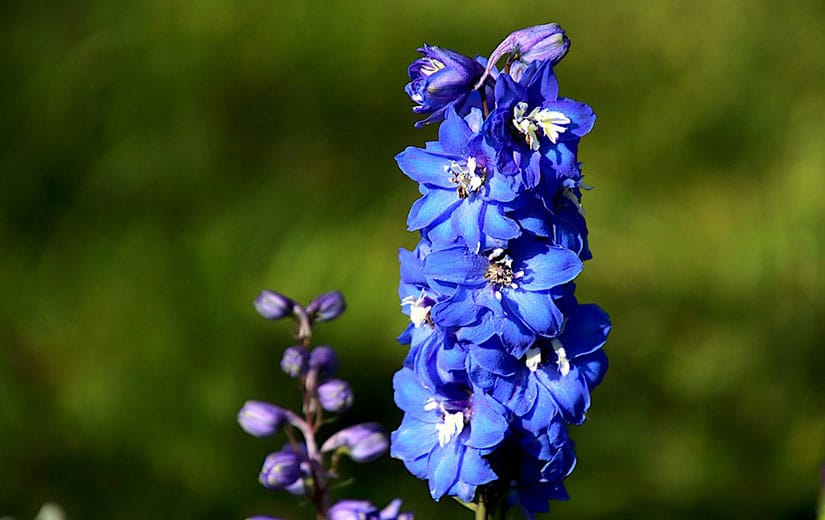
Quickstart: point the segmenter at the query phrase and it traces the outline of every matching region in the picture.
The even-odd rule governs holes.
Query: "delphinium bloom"
[[[547,24],[518,30],[505,38],[487,59],[473,59],[428,45],[410,68],[411,83],[405,89],[417,106],[413,111],[430,115],[415,126],[438,122],[438,140],[405,150],[396,157],[400,170],[419,185],[421,197],[410,209],[407,228],[420,234],[420,242],[413,251],[401,250],[400,300],[411,321],[398,340],[411,346],[403,367],[394,377],[395,399],[405,416],[391,438],[391,451],[416,477],[427,480],[434,500],[449,494],[464,502],[481,518],[513,508],[528,517],[548,509],[548,500],[568,498],[563,483],[575,466],[576,458],[567,427],[584,423],[594,388],[601,382],[608,365],[602,348],[610,330],[609,316],[597,306],[576,301],[574,281],[591,255],[582,201],[583,175],[578,155],[580,141],[594,127],[595,114],[587,104],[561,96],[555,68],[569,50],[569,39],[558,24]]]
[[[338,414],[347,410],[354,401],[352,388],[346,381],[334,377],[339,367],[338,357],[331,347],[322,345],[309,349],[315,324],[336,319],[346,308],[342,295],[336,291],[323,294],[304,306],[276,292],[264,290],[255,301],[255,308],[262,317],[272,320],[290,317],[296,322],[298,344],[285,348],[279,365],[285,374],[299,382],[302,398],[301,410],[297,413],[265,401],[247,401],[238,413],[238,423],[244,431],[256,437],[269,437],[284,431],[288,442],[265,458],[259,473],[259,483],[268,489],[285,491],[307,499],[314,504],[317,520],[373,519],[378,520],[413,520],[411,513],[400,513],[400,500],[395,500],[381,511],[365,501],[343,500],[331,506],[331,484],[339,478],[337,464],[342,455],[360,463],[372,461],[386,453],[389,444],[386,432],[379,424],[372,422],[358,424],[341,429],[331,435],[320,445],[320,429],[332,419],[325,412]],[[253,518],[277,520],[273,517],[257,516]]]

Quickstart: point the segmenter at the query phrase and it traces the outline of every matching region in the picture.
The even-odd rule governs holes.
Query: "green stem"
[[[485,503],[484,503],[483,499],[478,502],[475,512],[475,520],[487,520],[486,509]]]

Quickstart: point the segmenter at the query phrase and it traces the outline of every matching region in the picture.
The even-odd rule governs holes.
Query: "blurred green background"
[[[297,403],[298,389],[278,370],[281,348],[291,342],[291,326],[259,319],[250,304],[261,288],[273,288],[302,300],[338,287],[347,296],[349,312],[319,330],[317,340],[337,347],[358,401],[342,424],[376,418],[392,429],[401,418],[392,403],[391,376],[405,355],[394,339],[406,323],[397,302],[397,247],[412,247],[417,237],[405,231],[406,210],[419,194],[393,163],[396,152],[434,137],[435,128],[416,131],[404,89],[406,67],[424,41],[470,54],[488,54],[510,30],[557,20],[574,43],[557,70],[563,94],[592,104],[600,119],[581,147],[587,182],[596,188],[585,196],[594,257],[579,278],[579,299],[598,303],[610,312],[615,327],[607,347],[612,369],[594,395],[589,423],[573,430],[580,464],[567,482],[572,501],[554,504],[552,518],[813,518],[825,454],[825,56],[825,4],[820,1],[451,2],[162,0],[0,3],[0,471],[0,513],[30,520],[45,501],[59,502],[71,519],[229,519],[259,513],[310,519],[310,509],[256,484],[261,460],[282,441],[248,437],[237,427],[234,415],[247,398]],[[471,516],[450,500],[431,503],[425,484],[408,475],[399,462],[389,460],[344,468],[357,482],[337,495],[371,499],[380,505],[399,495],[421,520]]]

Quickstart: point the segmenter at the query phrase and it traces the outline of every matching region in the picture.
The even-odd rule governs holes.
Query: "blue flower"
[[[533,430],[546,424],[557,412],[566,422],[580,424],[585,420],[585,414],[590,405],[590,392],[601,380],[607,368],[607,360],[601,348],[605,342],[610,329],[609,318],[597,305],[579,305],[569,297],[559,301],[566,315],[562,332],[554,338],[541,338],[528,348],[522,357],[516,357],[508,353],[494,340],[470,349],[467,362],[471,382],[488,393],[519,416],[530,416],[526,419],[528,430],[533,424]]]
[[[441,120],[447,108],[455,106],[461,113],[466,113],[470,106],[476,105],[480,106],[480,97],[477,93],[471,98],[475,84],[484,72],[484,66],[472,59],[448,49],[425,45],[418,50],[424,55],[410,65],[408,71],[411,80],[405,87],[406,92],[417,106],[412,109],[415,113],[430,114],[425,120],[416,123],[416,127]]]
[[[439,227],[430,238],[442,242],[452,242],[460,238],[472,249],[476,251],[483,247],[502,246],[507,240],[519,237],[520,229],[513,220],[504,215],[502,204],[514,200],[516,196],[514,179],[497,173],[494,162],[494,150],[488,146],[478,132],[481,126],[480,111],[475,110],[466,118],[461,117],[451,108],[439,129],[439,142],[429,143],[426,149],[410,147],[396,157],[400,169],[408,176],[419,183],[423,197],[414,203],[408,216],[408,228],[412,230]]]
[[[589,105],[558,96],[558,84],[550,62],[533,62],[518,83],[504,73],[498,76],[495,89],[496,107],[485,122],[485,133],[490,143],[497,151],[497,167],[504,173],[520,173],[526,188],[534,188],[538,183],[544,169],[558,170],[567,175],[577,171],[576,148],[579,139],[590,131],[595,121],[595,116]]]
[[[473,500],[477,487],[495,480],[496,476],[484,456],[492,452],[504,439],[508,430],[507,411],[493,399],[481,393],[473,393],[468,387],[461,385],[445,385],[434,388],[421,381],[411,369],[403,368],[394,376],[395,402],[405,413],[401,426],[391,434],[391,456],[402,460],[411,473],[420,479],[428,479],[431,496],[436,500],[447,494],[468,502]]]
[[[563,317],[554,300],[554,289],[574,279],[582,269],[582,264],[575,252],[536,240],[517,240],[506,250],[499,248],[476,254],[459,245],[432,252],[424,258],[424,275],[434,283],[451,284],[450,298],[434,304],[431,315],[435,323],[444,326],[463,327],[457,334],[459,339],[479,344],[488,339],[494,334],[499,336],[516,356],[520,356],[537,335],[555,336],[560,330]]]

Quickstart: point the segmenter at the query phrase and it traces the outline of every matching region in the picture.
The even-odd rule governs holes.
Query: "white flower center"
[[[497,299],[501,300],[501,288],[508,287],[517,290],[518,284],[514,282],[525,274],[523,271],[513,272],[512,266],[513,260],[502,248],[495,248],[488,256],[489,266],[484,276],[495,289]]]
[[[401,300],[401,306],[410,305],[410,320],[414,325],[417,328],[426,323],[431,323],[430,313],[432,306],[432,301],[422,289],[421,295],[417,298],[414,296],[407,296]]]
[[[570,370],[570,364],[566,354],[566,352],[561,342],[557,339],[552,339],[551,344],[557,357],[557,365],[558,369],[562,376],[566,376]]]
[[[442,420],[435,425],[439,446],[443,447],[451,441],[456,436],[460,434],[463,430],[465,422],[465,416],[463,411],[459,411],[452,413],[448,412],[444,407],[442,403],[431,397],[426,402],[424,408],[427,411],[438,409],[442,412]]]
[[[525,115],[528,105],[526,102],[518,102],[514,108],[514,113],[513,124],[520,133],[524,134],[527,143],[531,150],[535,151],[539,150],[540,146],[538,134],[539,129],[553,144],[557,143],[559,135],[567,130],[564,125],[570,124],[571,120],[563,113],[544,108],[535,107],[529,114]]]
[[[486,172],[483,167],[477,168],[477,161],[475,157],[469,157],[464,165],[454,161],[451,161],[450,165],[446,167],[447,172],[452,175],[450,182],[458,185],[456,191],[460,199],[464,199],[468,197],[471,192],[476,192],[482,187],[486,177]]]
[[[541,363],[541,349],[534,347],[529,349],[528,349],[526,357],[526,365],[531,372],[535,372],[538,368]]]

